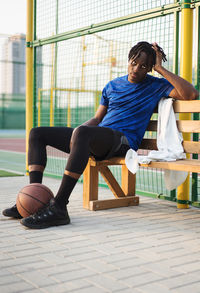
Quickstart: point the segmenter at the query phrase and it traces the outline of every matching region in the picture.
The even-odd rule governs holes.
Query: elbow
[[[190,94],[186,96],[185,94],[183,97],[183,99],[186,100],[194,100],[198,99],[199,95],[199,93],[195,88]]]
[[[196,89],[191,93],[190,98],[190,100],[194,100],[198,99],[199,95],[199,93]]]

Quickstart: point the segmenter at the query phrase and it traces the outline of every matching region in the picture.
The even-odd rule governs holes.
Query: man
[[[70,153],[60,187],[54,199],[50,201],[50,204],[36,213],[20,221],[24,226],[35,229],[48,228],[46,227],[68,224],[71,222],[66,207],[70,195],[78,179],[83,172],[87,164],[90,155],[92,155],[98,160],[100,160],[114,156],[124,156],[129,148],[138,149],[154,109],[162,97],[169,97],[182,100],[192,100],[198,98],[198,93],[194,87],[188,82],[180,77],[170,72],[162,66],[162,60],[165,61],[166,57],[163,51],[156,43],[150,44],[146,42],[140,42],[130,50],[128,57],[128,75],[117,78],[109,82],[103,90],[100,105],[94,117],[80,126],[74,129],[66,127],[41,127],[32,129],[30,133],[28,158],[29,168],[30,183],[41,183],[44,169],[46,165],[46,146],[49,145],[65,152]],[[3,211],[3,214],[10,217],[21,218],[17,210],[16,205]],[[154,77],[148,74],[154,68],[163,78]]]

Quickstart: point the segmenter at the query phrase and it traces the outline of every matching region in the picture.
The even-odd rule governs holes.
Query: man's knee
[[[73,136],[72,140],[74,141],[78,139],[79,140],[84,140],[88,137],[89,133],[89,127],[84,125],[80,125],[82,126],[77,127],[74,132],[73,135]]]
[[[29,143],[31,143],[35,141],[41,140],[42,136],[42,135],[41,131],[42,132],[40,127],[35,127],[37,128],[32,128],[29,135]]]

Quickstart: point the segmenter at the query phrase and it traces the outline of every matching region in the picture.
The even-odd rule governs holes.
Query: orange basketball
[[[46,186],[42,184],[38,183],[32,183],[22,188],[18,194],[16,203],[18,211],[22,217],[27,217],[33,214],[46,205],[54,196],[51,190]]]

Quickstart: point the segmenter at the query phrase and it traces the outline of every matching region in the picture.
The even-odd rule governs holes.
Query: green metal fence
[[[24,95],[14,94],[0,94],[0,129],[25,129],[25,93]]]
[[[127,73],[127,56],[130,49],[136,42],[144,40],[151,42],[155,41],[163,48],[168,58],[165,67],[174,72],[179,74],[179,54],[181,8],[184,1],[160,0],[139,1],[121,0],[96,1],[88,0],[79,1],[51,0],[34,0],[34,40],[26,45],[34,47],[34,110],[33,115],[34,125],[68,126],[75,127],[93,116],[97,108],[103,87],[110,80],[116,77]],[[165,197],[171,200],[175,200],[175,192],[169,193],[164,186],[162,171],[154,170],[145,170],[141,168],[137,175],[137,187],[138,193],[143,193],[155,196]],[[194,33],[195,37],[194,48],[194,59],[193,70],[195,86],[199,89],[199,73],[200,69],[199,58],[200,43],[199,38],[199,9],[200,1],[192,1],[190,6],[194,11]],[[66,163],[66,155],[53,149],[49,149],[49,158],[46,170],[47,175],[61,177]],[[198,176],[194,174],[191,179],[194,184],[192,189],[191,200],[197,202],[200,191],[197,187]],[[116,178],[120,181],[120,168],[112,167]],[[100,178],[100,184],[104,184]]]

